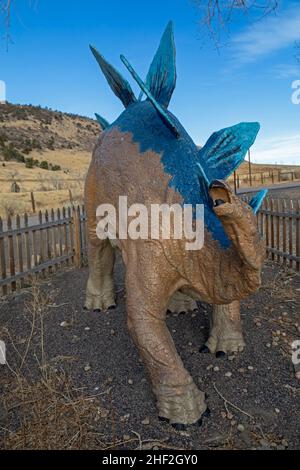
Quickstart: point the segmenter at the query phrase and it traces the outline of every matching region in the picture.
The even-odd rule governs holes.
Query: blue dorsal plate
[[[255,214],[257,213],[261,206],[263,201],[266,196],[268,192],[268,189],[264,189],[260,191],[248,202],[254,213]]]
[[[151,64],[146,80],[146,86],[153,96],[163,107],[167,108],[171,99],[174,90],[176,85],[176,54],[173,30],[173,24],[170,20],[160,42],[159,47]]]
[[[253,123],[241,123],[218,131],[212,134],[205,145],[199,151],[199,159],[203,168],[204,169],[209,180],[211,181],[215,179],[227,179],[233,172],[243,161],[248,150],[253,144],[260,128],[260,124],[255,122]]]
[[[102,129],[103,130],[104,130],[110,126],[109,122],[107,120],[97,113],[95,113],[95,116]]]
[[[157,101],[144,83],[141,79],[137,74],[126,58],[122,54],[120,57],[122,61],[126,67],[140,87],[141,89],[146,95],[158,113],[161,119],[177,139],[180,134],[180,132],[176,123],[171,117],[166,110],[162,108],[162,107]]]
[[[122,102],[125,108],[136,101],[136,98],[130,86],[130,85],[114,67],[106,61],[106,59],[91,45],[90,48],[111,88],[115,94]]]

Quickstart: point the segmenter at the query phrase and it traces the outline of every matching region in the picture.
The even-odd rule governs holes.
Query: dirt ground
[[[268,264],[264,267],[263,284],[260,291],[242,303],[242,318],[247,348],[242,354],[221,359],[209,354],[201,354],[197,351],[207,338],[210,306],[200,303],[198,312],[169,316],[167,322],[184,363],[201,389],[207,393],[211,416],[204,419],[202,427],[191,426],[181,433],[157,419],[154,396],[151,391],[145,369],[127,332],[122,269],[120,261],[116,270],[117,309],[99,313],[83,311],[84,293],[88,272],[87,267],[80,270],[68,268],[42,281],[39,287],[44,304],[40,308],[43,312],[43,355],[58,374],[62,372],[70,375],[85,404],[84,416],[91,415],[90,427],[99,440],[76,446],[98,448],[135,449],[140,448],[199,449],[299,449],[300,395],[299,380],[296,379],[290,348],[292,341],[300,338],[300,276],[279,267]],[[0,324],[5,335],[9,367],[0,364],[0,445],[7,448],[24,446],[24,440],[14,438],[20,426],[21,409],[17,399],[8,407],[5,401],[14,385],[14,371],[20,355],[27,358],[21,373],[34,384],[39,380],[35,340],[26,349],[32,326],[28,320],[26,309],[32,300],[32,291],[30,287],[14,297],[2,299],[0,305]],[[50,434],[48,448],[75,448],[76,433],[65,436],[62,431],[57,445],[50,444]],[[42,418],[51,404],[37,414],[41,426],[46,426]],[[30,427],[30,417],[22,432],[35,432],[35,427]],[[92,408],[95,398],[98,404],[98,413]],[[13,413],[12,425],[7,418],[7,413]],[[34,447],[34,440],[27,443],[26,448]],[[27,398],[27,407],[33,401]]]

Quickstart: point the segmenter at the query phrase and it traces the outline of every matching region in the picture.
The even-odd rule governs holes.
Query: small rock
[[[207,370],[211,370],[213,367],[213,365],[211,364],[207,366],[206,369]]]
[[[250,365],[248,366],[248,370],[254,370],[254,367]]]
[[[227,419],[231,421],[233,419],[234,415],[232,413],[228,412],[226,418],[227,416]]]
[[[132,379],[128,379],[128,384],[132,385],[133,384],[133,380]]]
[[[259,327],[261,327],[262,323],[261,325],[261,322],[256,322],[256,326]]]
[[[113,329],[111,329],[110,332],[111,335],[115,335],[115,330]]]
[[[61,328],[62,327],[66,327],[69,326],[69,323],[66,321],[64,321],[60,323]]]
[[[230,355],[229,357],[228,355],[228,360],[231,361],[233,361],[235,359],[235,355]]]
[[[218,366],[216,366],[212,369],[216,372],[220,370]]]
[[[84,368],[84,369],[86,372],[91,370],[91,367],[88,363]]]
[[[146,377],[145,379],[144,377],[142,380],[141,378],[141,383],[146,383],[147,381]]]
[[[236,425],[236,421],[234,420],[232,420],[230,424],[232,425],[230,426],[235,426]]]
[[[277,408],[275,408],[275,411],[278,415],[280,412],[281,411]]]
[[[188,344],[189,346],[193,346],[191,345],[194,343],[190,342]]]
[[[239,432],[244,432],[245,431],[245,427],[241,424],[238,424],[237,429]]]
[[[269,448],[270,445],[269,444],[266,440],[262,439],[260,441],[260,446],[261,444],[262,448]]]
[[[98,412],[97,410],[98,416],[99,414],[101,418],[107,418],[109,414],[109,410],[102,408],[98,408]]]
[[[240,368],[239,367],[238,372],[243,373],[245,372],[245,369],[244,368]]]
[[[245,393],[247,393],[247,389],[243,388],[242,391]]]
[[[191,315],[192,318],[196,317],[196,315],[197,314],[193,313]]]
[[[93,389],[96,391],[100,390],[99,389],[99,387],[97,386]]]
[[[120,417],[120,421],[123,422],[128,420],[130,416],[130,414],[126,414]]]
[[[271,344],[270,343],[266,343],[266,347],[269,348],[271,347]]]
[[[283,439],[282,442],[281,442],[284,447],[288,447],[288,441],[285,439]]]
[[[149,417],[146,417],[141,423],[144,425],[149,425],[150,424],[150,420]]]
[[[232,373],[230,372],[226,372],[225,375],[225,377],[231,377],[232,375]]]
[[[84,328],[85,331],[89,331],[90,330],[90,326],[89,328],[88,326]]]

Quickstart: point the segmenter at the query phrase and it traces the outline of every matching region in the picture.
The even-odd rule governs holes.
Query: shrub
[[[24,156],[15,148],[14,148],[13,144],[9,144],[9,146],[2,149],[2,153],[5,161],[9,161],[13,160],[17,161],[24,162]]]
[[[31,157],[29,157],[25,159],[25,167],[28,168],[33,168],[34,166],[34,159]]]
[[[46,161],[42,161],[39,166],[42,170],[43,169],[48,170],[49,168],[48,162]]]
[[[53,165],[52,167],[52,171],[57,171],[61,170],[61,166],[59,165]]]

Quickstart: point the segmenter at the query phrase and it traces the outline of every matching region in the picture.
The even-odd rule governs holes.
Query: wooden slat
[[[12,278],[15,274],[15,255],[14,242],[14,238],[13,234],[11,234],[8,238],[8,245],[9,263],[9,267],[10,275]],[[7,219],[7,224],[8,230],[12,231],[12,219],[10,215],[9,215]],[[16,290],[16,281],[12,281],[11,283],[11,287],[12,291]]]
[[[3,222],[1,216],[0,218],[0,259],[1,275],[1,279],[6,280],[7,275],[6,274],[6,264],[5,245],[5,239],[2,234],[3,232]],[[2,292],[3,296],[7,294],[7,286],[3,285]]]
[[[17,239],[17,255],[18,261],[17,265],[18,271],[22,273],[24,271],[23,260],[23,245],[22,234],[19,233],[16,237]],[[17,215],[16,218],[16,227],[17,229],[21,227],[21,220],[19,215]],[[24,280],[22,277],[20,280],[20,287],[23,288],[24,286]]]
[[[293,231],[293,218],[290,214],[289,220],[289,253],[292,257],[294,253],[293,248],[293,240],[294,236]],[[289,203],[289,211],[291,215],[292,214],[294,207],[293,200],[290,200]],[[290,259],[290,264],[289,264],[292,269],[293,266],[293,261],[294,260]]]
[[[31,268],[31,254],[30,237],[28,225],[29,225],[28,219],[28,215],[26,212],[24,215],[24,227],[27,231],[24,232],[24,239],[26,258],[26,271],[29,271]]]
[[[298,218],[296,222],[296,254],[297,258],[300,258],[300,219]],[[297,213],[299,213],[300,215],[300,200],[298,200],[296,206]],[[296,264],[296,269],[299,273],[300,269],[300,261],[297,261]]]
[[[55,220],[55,214],[54,209],[51,209],[50,216],[52,224],[53,222],[51,233],[52,231],[52,242],[53,258],[56,259],[58,258],[57,243],[56,225],[54,224]],[[57,267],[56,263],[53,264],[53,269],[55,270]]]
[[[283,215],[282,220],[282,249],[283,253],[286,253],[287,249],[287,219],[286,215]],[[283,199],[282,204],[282,210],[284,214],[287,213],[287,204],[285,199]],[[283,264],[286,264],[287,258],[285,257],[283,257]]]
[[[270,242],[271,242],[270,246],[273,250],[275,247],[275,234],[274,215],[274,201],[272,197],[270,200],[270,211],[271,209],[270,216],[270,221],[271,237]],[[275,258],[274,251],[271,251],[271,259],[274,260],[275,260]]]
[[[52,258],[51,244],[50,229],[48,225],[49,221],[49,214],[47,209],[45,212],[45,223],[47,226],[45,229],[45,247],[47,260],[51,260]],[[52,268],[53,267],[49,266],[48,270],[51,275],[52,269]]]

